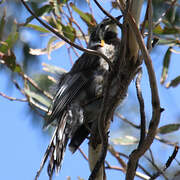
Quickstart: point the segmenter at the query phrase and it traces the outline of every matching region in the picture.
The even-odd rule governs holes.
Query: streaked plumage
[[[97,121],[100,110],[102,98],[103,84],[104,77],[107,71],[109,71],[109,66],[107,62],[102,58],[92,54],[83,53],[81,57],[77,60],[70,71],[62,76],[59,81],[56,94],[52,102],[44,127],[46,127],[52,123],[56,122],[56,126],[57,126],[54,138],[50,147],[48,171],[49,176],[52,176],[55,168],[58,170],[60,169],[65,149],[69,139],[70,139],[69,149],[74,153],[84,140],[88,136],[90,132],[92,122]],[[116,25],[113,21],[109,19],[105,19],[95,28],[91,34],[88,46],[88,48],[99,51],[109,58],[109,60],[113,62],[120,43],[120,41],[117,37]],[[105,42],[102,46],[102,39]]]

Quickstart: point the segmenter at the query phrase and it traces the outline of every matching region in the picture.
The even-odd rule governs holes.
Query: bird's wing
[[[57,119],[61,118],[63,111],[66,107],[66,106],[70,104],[73,99],[77,96],[82,88],[83,87],[86,85],[89,80],[89,79],[84,76],[82,72],[72,75],[70,74],[69,73],[65,75],[61,82],[60,83],[60,87],[59,85],[58,90],[52,102],[52,104],[51,113],[48,118],[45,122],[44,127],[46,127],[56,119]]]
[[[71,70],[70,73],[74,73],[82,71],[87,71],[91,70],[91,71],[95,69],[99,64],[99,60],[98,62],[99,57],[95,55],[85,53],[80,57],[78,57],[80,58],[76,61]]]
[[[90,74],[95,68],[98,64],[98,56],[91,55],[84,53],[75,63],[72,68],[70,72],[66,74],[62,77],[58,86],[58,90],[56,93],[52,102],[52,105],[50,109],[50,114],[45,122],[44,127],[45,128],[46,127],[56,119],[57,119],[61,118],[63,111],[80,92],[84,86],[85,86],[90,82],[92,77]]]

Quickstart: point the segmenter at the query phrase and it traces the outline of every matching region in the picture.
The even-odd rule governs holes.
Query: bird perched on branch
[[[48,168],[48,173],[51,178],[55,169],[59,171],[66,147],[69,139],[70,140],[69,149],[74,153],[81,144],[84,141],[91,131],[91,126],[93,122],[98,121],[98,117],[100,112],[102,99],[103,95],[103,86],[106,73],[110,70],[110,66],[106,60],[99,56],[86,53],[83,53],[78,59],[75,63],[72,68],[69,72],[62,75],[57,86],[57,91],[53,99],[52,104],[47,115],[44,127],[46,127],[55,122],[56,126],[55,132],[46,154],[50,158]],[[90,35],[88,46],[89,49],[95,50],[100,52],[106,56],[109,60],[112,63],[117,55],[118,48],[120,44],[120,41],[117,36],[117,29],[116,24],[112,19],[106,18],[99,24],[94,28]],[[120,16],[115,19],[119,20]]]

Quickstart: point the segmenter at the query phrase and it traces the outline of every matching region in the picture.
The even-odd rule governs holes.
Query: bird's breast
[[[114,45],[110,44],[106,44],[105,42],[104,46],[99,48],[98,50],[103,54],[112,62],[114,61],[115,50],[116,50]],[[106,70],[109,70],[109,66],[107,62],[105,62],[107,61],[103,59],[105,58],[100,58],[99,62],[100,60],[100,67]]]

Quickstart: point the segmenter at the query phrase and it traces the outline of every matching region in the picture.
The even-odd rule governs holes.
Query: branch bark
[[[97,176],[99,170],[103,164],[106,156],[108,144],[108,139],[107,132],[109,128],[110,122],[114,113],[114,111],[119,104],[124,98],[126,95],[127,90],[130,83],[134,77],[137,71],[138,66],[140,65],[138,60],[138,50],[137,51],[137,52],[133,51],[133,52],[129,54],[130,50],[129,44],[130,44],[129,38],[129,34],[128,33],[130,29],[125,16],[124,21],[122,27],[121,25],[122,35],[121,44],[119,48],[119,52],[117,56],[118,56],[114,64],[114,70],[109,73],[104,86],[104,93],[102,105],[102,109],[98,122],[98,130],[100,135],[102,146],[102,148],[98,159],[93,169],[89,178],[89,180],[94,180]],[[104,10],[96,0],[94,0],[95,2],[102,11],[111,18],[111,15],[110,15],[105,11]],[[129,5],[126,9],[127,13],[129,9]],[[135,47],[138,49],[138,47],[139,46]]]
[[[150,84],[152,100],[152,109],[153,109],[152,113],[152,117],[149,128],[149,131],[145,139],[141,145],[140,147],[139,147],[131,153],[130,158],[128,164],[127,172],[126,176],[126,180],[130,180],[134,179],[136,168],[137,163],[140,157],[148,150],[152,143],[155,137],[157,128],[159,123],[161,110],[160,106],[160,102],[158,92],[156,80],[156,78],[153,67],[151,58],[150,57],[147,49],[144,43],[143,38],[133,17],[130,13],[127,13],[126,16],[128,22],[133,30],[134,36],[135,36],[143,56],[148,73]]]
[[[128,46],[131,57],[129,57],[135,61],[134,63],[136,63],[137,58],[138,56],[139,46],[135,36],[134,37],[133,27],[132,27],[128,29]],[[134,1],[129,1],[129,3],[130,7],[128,7],[127,12],[129,11],[132,16],[138,27],[139,28],[140,15],[142,7],[142,5],[144,1],[145,0],[132,0]],[[123,0],[117,0],[119,4],[119,6],[122,12],[125,12],[124,15],[126,16],[126,12],[124,11],[126,11],[127,5],[125,5]]]

